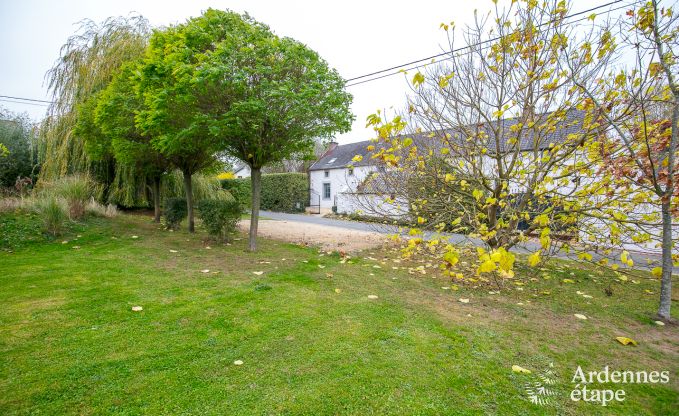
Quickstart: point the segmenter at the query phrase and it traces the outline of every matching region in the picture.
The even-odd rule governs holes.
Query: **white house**
[[[397,196],[390,195],[389,182],[380,180],[380,172],[385,172],[385,178],[390,173],[372,159],[374,152],[378,152],[383,144],[368,140],[340,146],[333,142],[326,152],[309,168],[310,192],[310,206],[323,214],[333,210],[341,214],[355,214],[380,217],[401,218],[408,216],[408,201],[400,201]],[[582,112],[574,110],[568,113],[565,121],[554,131],[540,138],[537,145],[529,135],[521,139],[516,145],[522,154],[520,158],[525,166],[530,166],[540,154],[532,152],[537,148],[541,151],[548,149],[551,145],[567,142],[568,135],[581,133]],[[429,132],[409,135],[419,150],[430,148],[439,153],[443,140],[432,138]],[[657,237],[650,242],[643,243],[629,242],[623,245],[626,249],[640,251],[657,251]],[[509,184],[510,192],[516,194],[524,193],[526,184],[518,182]],[[563,161],[563,165],[574,164],[578,159],[586,158],[582,151],[576,151],[569,159]],[[482,165],[490,173],[495,170],[494,166],[495,160],[487,154]],[[568,194],[575,184],[555,184],[558,193]],[[517,122],[516,118],[499,121],[502,125],[501,131],[510,131],[511,126]],[[636,213],[627,213],[631,216],[639,216],[652,211],[657,207],[640,207]],[[593,225],[604,232],[608,228],[600,221]],[[596,176],[581,178],[584,183],[599,180]],[[650,233],[655,234],[660,230],[655,227],[649,227]],[[363,156],[360,162],[351,161],[357,155]],[[512,146],[503,138],[501,147]],[[454,161],[455,157],[451,149],[449,158]],[[365,180],[371,175],[376,175],[372,181]],[[454,133],[452,129],[437,134]],[[372,151],[367,151],[370,145],[376,148]],[[367,185],[368,181],[377,185]],[[581,235],[582,240],[586,240],[585,235]]]
[[[369,155],[360,162],[351,162],[355,155],[359,154],[364,155],[368,153],[366,149],[370,142],[364,141],[340,146],[333,142],[325,153],[309,169],[310,191],[310,208],[318,208],[321,213],[328,213],[341,202],[342,198],[337,196],[346,193],[352,193],[356,191],[359,184],[363,182],[368,175],[378,168],[371,163]],[[337,210],[342,213],[349,213],[353,211]]]

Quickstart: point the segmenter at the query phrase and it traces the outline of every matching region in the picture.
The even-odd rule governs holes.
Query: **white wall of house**
[[[249,178],[251,175],[251,170],[249,166],[247,165],[243,165],[243,166],[238,169],[238,170],[234,172],[234,175],[238,178]]]
[[[336,202],[336,196],[341,193],[351,192],[355,192],[356,188],[367,176],[371,172],[376,168],[372,166],[360,166],[353,168],[353,172],[348,168],[339,168],[324,170],[313,170],[309,172],[310,182],[310,205],[318,205],[320,195],[320,206],[322,211],[326,212],[330,211]],[[329,192],[325,192],[329,188]]]

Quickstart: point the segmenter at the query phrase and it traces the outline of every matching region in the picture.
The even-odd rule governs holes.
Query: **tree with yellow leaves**
[[[575,203],[573,196],[587,185],[586,179],[595,172],[598,153],[591,151],[606,128],[585,103],[586,95],[574,82],[569,71],[586,74],[600,73],[602,63],[596,60],[572,62],[576,65],[570,70],[564,64],[568,55],[577,49],[578,30],[567,18],[569,6],[565,1],[519,1],[503,9],[498,5],[486,16],[476,16],[475,23],[462,32],[467,48],[456,53],[457,32],[453,25],[441,25],[448,35],[451,53],[443,62],[409,76],[412,88],[406,111],[389,121],[379,112],[367,118],[378,134],[371,157],[384,166],[383,172],[373,177],[390,200],[407,202],[413,225],[409,233],[414,236],[426,230],[463,232],[486,247],[478,251],[477,274],[496,273],[505,277],[513,276],[514,255],[510,250],[518,245],[529,247],[532,252],[528,262],[534,266],[566,245],[561,237],[577,237],[579,222],[586,209]],[[406,248],[406,255],[433,248],[416,237]],[[452,271],[454,252],[448,245],[441,245],[444,253],[444,267]],[[615,48],[601,43],[595,52],[603,57],[613,54]],[[599,199],[600,208],[615,201],[613,197]]]
[[[627,195],[636,208],[632,213],[624,210],[611,211],[601,220],[608,224],[611,235],[620,236],[631,230],[631,238],[637,242],[658,241],[662,251],[662,266],[653,269],[653,274],[661,278],[660,304],[658,314],[661,319],[670,320],[672,271],[675,240],[673,236],[674,221],[679,215],[679,169],[676,162],[679,149],[679,62],[677,54],[679,47],[679,24],[672,7],[655,0],[651,0],[627,11],[623,19],[603,29],[603,34],[618,29],[619,47],[627,56],[629,65],[622,65],[614,71],[613,55],[601,56],[593,52],[591,43],[583,44],[579,53],[573,54],[568,61],[570,73],[576,86],[586,95],[585,104],[588,110],[609,127],[609,134],[599,144],[600,175],[609,179],[596,185],[605,195],[620,194],[621,189],[627,189]],[[573,68],[584,63],[605,67],[593,83],[588,74],[580,73]],[[598,31],[599,44],[615,45],[614,38],[603,38]]]

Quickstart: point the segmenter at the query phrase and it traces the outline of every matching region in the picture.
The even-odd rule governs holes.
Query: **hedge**
[[[266,174],[262,175],[261,184],[261,209],[266,210],[280,212],[303,212],[309,200],[308,191],[309,186],[307,175],[303,173],[282,173],[280,174]],[[228,179],[222,180],[222,187],[227,190],[245,207],[249,207],[251,203],[251,178],[241,178],[239,179]]]

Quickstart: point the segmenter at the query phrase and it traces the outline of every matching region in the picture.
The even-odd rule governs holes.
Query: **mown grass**
[[[55,241],[37,239],[0,254],[0,414],[259,414],[270,415],[537,414],[676,414],[679,407],[679,336],[677,326],[658,327],[653,321],[659,284],[640,275],[623,282],[577,265],[559,263],[533,275],[520,270],[517,279],[498,294],[489,294],[488,287],[447,289],[452,284],[429,267],[426,274],[408,274],[408,263],[393,261],[395,254],[387,249],[367,252],[343,263],[338,255],[263,239],[258,253],[247,253],[245,238],[225,247],[204,242],[205,235],[163,231],[143,217],[124,215],[112,220],[94,219],[87,224],[73,225],[68,235]],[[578,364],[588,369],[670,370],[670,383],[657,385],[609,385],[626,390],[627,400],[607,406],[570,402],[571,379]],[[525,393],[525,384],[535,377],[511,372],[514,363],[538,373],[553,364],[557,374],[556,393],[545,406],[530,404]],[[635,338],[639,346],[622,346],[614,340],[621,335]],[[588,321],[576,320],[574,313],[586,314]],[[586,300],[577,291],[594,296]],[[139,304],[141,312],[130,311]]]

